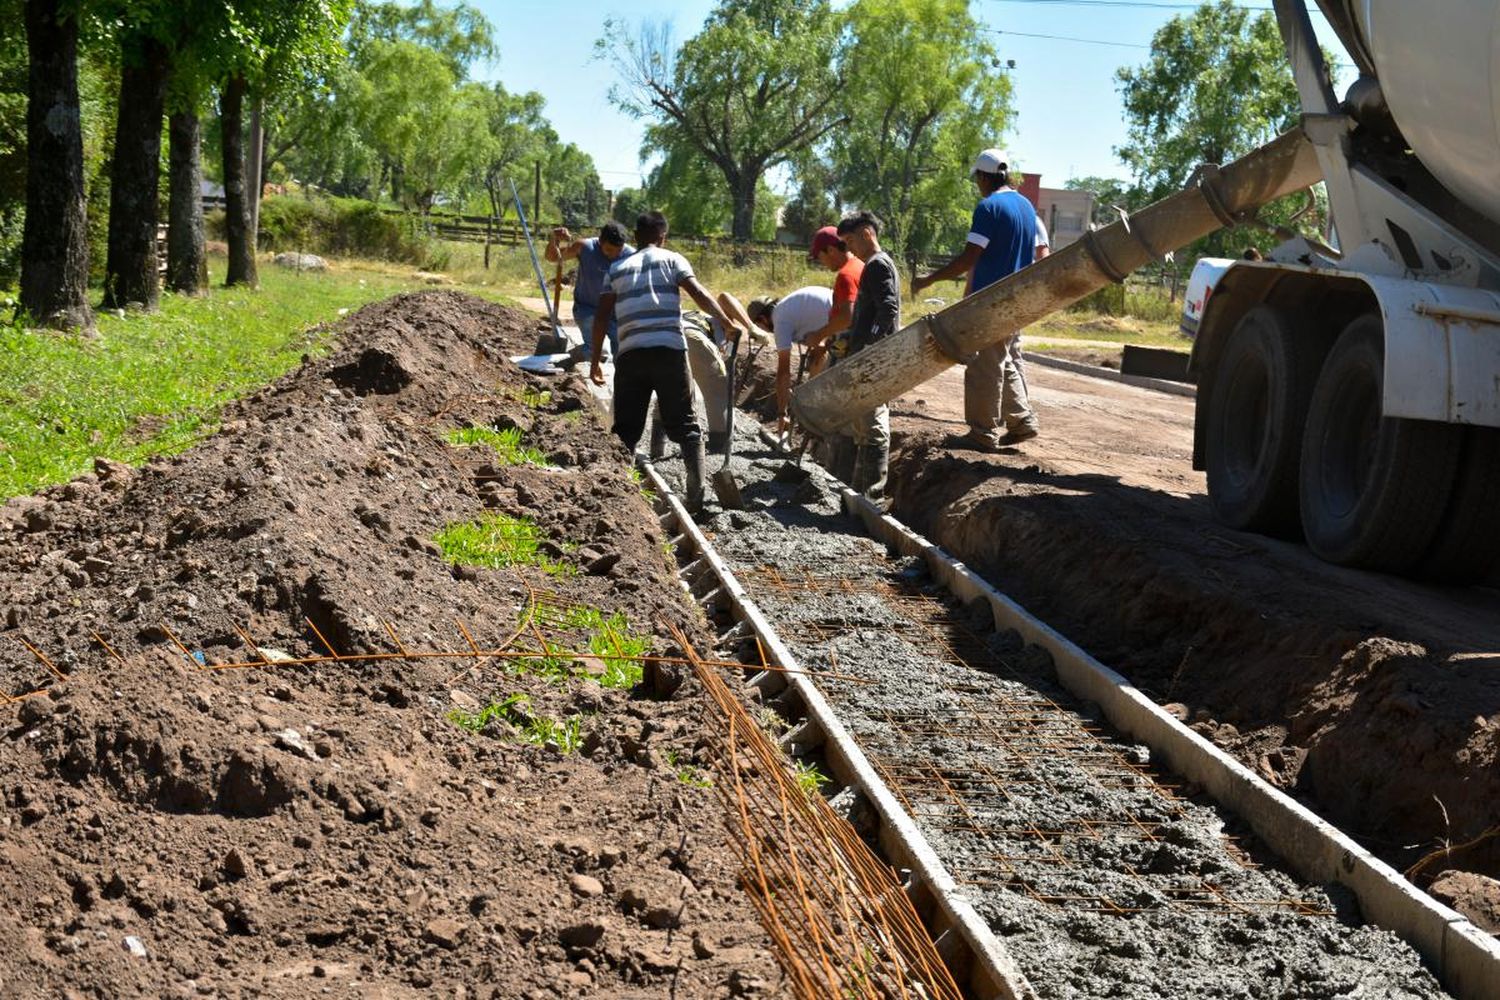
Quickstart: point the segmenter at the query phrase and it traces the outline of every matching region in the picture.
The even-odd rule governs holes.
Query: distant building
[[[1030,200],[1048,231],[1052,250],[1058,250],[1078,240],[1090,227],[1095,197],[1091,192],[1066,189],[1045,188],[1041,186],[1041,174],[1023,174],[1018,190]]]

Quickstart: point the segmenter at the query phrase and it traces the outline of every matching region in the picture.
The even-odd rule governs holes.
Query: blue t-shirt
[[[1007,189],[992,193],[981,200],[974,211],[971,226],[966,242],[980,247],[982,252],[974,269],[972,291],[977,292],[1033,262],[1036,237],[1036,213],[1030,202],[1018,191]]]
[[[598,237],[583,240],[578,257],[578,269],[573,301],[589,309],[596,308],[610,267],[614,262],[608,259],[600,249]],[[617,260],[627,257],[635,251],[627,242]]]

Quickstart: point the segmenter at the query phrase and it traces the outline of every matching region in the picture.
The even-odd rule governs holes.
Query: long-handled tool
[[[518,216],[527,244],[536,277],[544,300],[550,307],[551,334],[539,337],[535,350],[538,355],[555,353],[556,350],[565,349],[566,339],[563,335],[556,306],[552,304],[553,300],[548,297],[546,283],[526,216],[518,191],[512,179],[509,182]]]
[[[744,509],[744,504],[739,487],[729,469],[733,446],[735,398],[735,371],[740,337],[746,334],[740,333],[732,338],[727,363],[726,431],[723,464],[711,477],[711,483],[721,507],[728,509]],[[730,319],[738,319],[731,313]]]

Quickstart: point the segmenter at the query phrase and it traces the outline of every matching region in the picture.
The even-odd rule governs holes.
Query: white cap
[[[980,152],[975,159],[970,173],[981,173],[994,174],[1008,171],[1011,158],[1009,153],[998,148],[989,148]]]

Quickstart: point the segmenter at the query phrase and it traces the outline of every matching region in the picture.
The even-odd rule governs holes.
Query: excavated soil
[[[0,750],[0,992],[7,996],[705,997],[786,993],[724,844],[715,795],[677,777],[700,754],[704,698],[672,672],[655,671],[634,691],[600,686],[596,660],[562,658],[572,675],[552,682],[511,662],[412,658],[214,670],[224,664],[321,655],[320,634],[342,654],[392,652],[398,640],[407,651],[468,649],[456,619],[488,650],[508,641],[531,602],[621,613],[663,653],[666,621],[705,641],[702,618],[679,597],[653,516],[575,377],[528,377],[505,359],[531,350],[535,324],[522,314],[456,293],[396,297],[348,317],[335,355],[311,362],[226,413],[222,430],[184,455],[136,470],[101,461],[93,475],[0,506],[0,682],[11,696],[46,690],[8,705]],[[431,539],[442,527],[489,511],[528,516],[541,528],[543,553],[572,570],[451,568]],[[580,750],[528,745],[501,719],[471,734],[450,718],[514,694],[528,695],[534,716],[581,719]],[[499,465],[483,451],[447,445],[446,431],[468,425],[515,426],[557,466]]]

